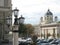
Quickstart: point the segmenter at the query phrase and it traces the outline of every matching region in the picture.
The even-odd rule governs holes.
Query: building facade
[[[58,18],[59,17],[55,16],[53,21],[53,13],[48,9],[49,10],[45,13],[44,18],[44,20],[42,16],[40,19],[41,20],[40,25],[40,37],[43,38],[47,39],[50,38],[59,38],[60,36],[59,31],[60,33],[60,23],[58,23]]]
[[[7,39],[8,37],[9,29],[6,23],[6,17],[13,15],[12,14],[12,7],[11,0],[0,0],[0,39]]]

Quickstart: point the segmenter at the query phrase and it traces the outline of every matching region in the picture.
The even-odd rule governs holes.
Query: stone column
[[[41,29],[41,40],[42,38],[42,27]]]
[[[13,45],[18,45],[18,27],[19,26],[15,25],[13,27]]]
[[[48,39],[48,29],[46,29],[45,32],[45,39]]]
[[[45,38],[45,28],[44,30],[44,40]]]
[[[55,40],[55,28],[53,28],[53,37]]]
[[[18,33],[13,33],[13,45],[18,45]]]

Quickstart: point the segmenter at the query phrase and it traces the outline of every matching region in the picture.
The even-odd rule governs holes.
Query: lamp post
[[[23,16],[22,18],[22,14],[20,18],[18,18],[18,14],[19,10],[17,8],[13,10],[15,19],[14,20],[14,24],[12,28],[13,36],[13,45],[18,45],[18,29],[20,22],[22,24],[23,23],[25,18]],[[12,18],[8,17],[7,18],[7,22],[8,26],[10,26],[12,21]]]
[[[6,23],[8,26],[9,27],[12,23],[12,17],[8,17],[10,16],[6,17]]]

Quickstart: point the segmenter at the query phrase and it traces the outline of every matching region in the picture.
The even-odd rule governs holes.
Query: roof
[[[47,13],[45,14],[48,15],[53,15],[53,13],[48,9]]]

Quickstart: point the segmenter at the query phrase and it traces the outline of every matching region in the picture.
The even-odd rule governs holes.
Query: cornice
[[[41,27],[53,27],[60,26],[60,23],[55,23],[53,24],[45,24],[39,26]]]

